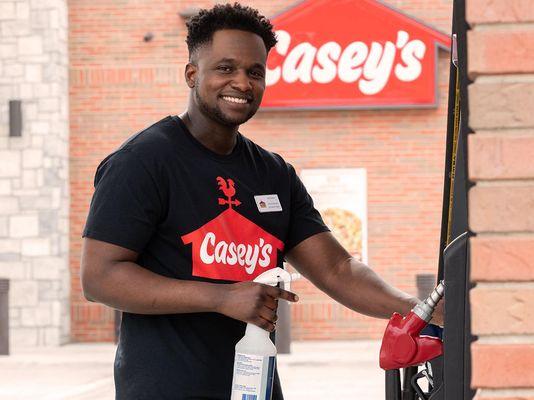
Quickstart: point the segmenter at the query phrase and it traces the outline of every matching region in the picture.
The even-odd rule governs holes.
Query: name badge
[[[268,195],[258,195],[254,196],[255,201],[257,206],[260,213],[273,212],[277,212],[282,211],[282,207],[277,194],[270,194]]]

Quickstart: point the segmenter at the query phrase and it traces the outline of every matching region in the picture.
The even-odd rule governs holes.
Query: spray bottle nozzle
[[[300,278],[302,274],[296,273],[290,273],[282,268],[276,267],[277,268],[270,269],[259,275],[254,279],[254,282],[262,283],[268,285],[275,286],[279,283],[284,282],[284,289],[290,291],[290,282]]]
[[[257,282],[274,286],[281,282],[285,283],[289,283],[300,278],[302,274],[296,273],[290,273],[290,277],[289,278],[280,276],[278,275],[275,277],[268,278],[257,280],[259,279],[255,279],[255,282]]]

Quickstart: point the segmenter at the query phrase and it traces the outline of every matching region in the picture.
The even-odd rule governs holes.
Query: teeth
[[[233,97],[227,96],[223,96],[223,99],[230,102],[242,104],[246,104],[248,101],[245,99]]]

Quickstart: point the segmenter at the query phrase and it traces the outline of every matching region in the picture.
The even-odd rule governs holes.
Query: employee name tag
[[[254,196],[254,198],[260,213],[273,212],[277,212],[282,211],[282,207],[277,194],[271,194],[267,195],[258,195]]]

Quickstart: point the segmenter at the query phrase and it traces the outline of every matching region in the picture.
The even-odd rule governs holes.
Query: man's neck
[[[223,155],[228,155],[232,153],[237,141],[238,126],[232,127],[228,127],[218,124],[202,115],[198,113],[192,113],[189,111],[185,111],[180,117],[194,138],[198,140],[203,145],[215,153]]]

